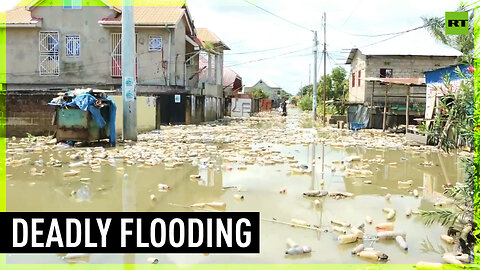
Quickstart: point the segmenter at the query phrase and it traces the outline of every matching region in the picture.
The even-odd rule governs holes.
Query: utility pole
[[[323,94],[323,125],[325,128],[326,124],[326,12],[324,12],[324,21],[323,25],[324,33],[324,46],[323,53],[324,67]]]
[[[136,95],[136,74],[135,48],[136,44],[135,35],[135,28],[133,10],[133,0],[123,0],[122,19],[122,85],[123,107],[123,139],[137,141],[137,118]]]
[[[311,79],[311,64],[309,64],[309,85],[311,85],[312,84]]]
[[[314,123],[316,120],[316,116],[317,96],[317,57],[318,47],[317,31],[313,31],[314,35],[314,46],[313,50],[314,58],[314,65],[313,84],[313,103],[312,107],[313,115],[313,119]]]

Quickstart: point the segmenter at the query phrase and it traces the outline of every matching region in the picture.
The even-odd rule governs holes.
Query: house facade
[[[370,121],[369,126],[379,128],[383,125],[382,118],[386,106],[387,127],[405,124],[407,112],[411,119],[423,117],[425,111],[426,89],[424,72],[430,70],[457,64],[462,55],[460,51],[435,42],[426,31],[422,33],[419,29],[416,33],[409,33],[399,38],[375,45],[362,48],[352,48],[349,53],[346,62],[350,67],[348,101],[349,105],[349,119],[364,118],[351,115],[359,112],[370,115],[366,122]],[[408,95],[409,109],[405,108]]]
[[[281,101],[281,98],[282,88],[276,84],[270,81],[262,79],[260,79],[257,83],[250,87],[246,87],[244,92],[246,93],[250,91],[251,89],[255,88],[259,88],[261,89],[265,92],[269,94],[269,99],[272,99],[273,105],[273,107],[278,107]]]
[[[48,100],[58,92],[70,89],[90,87],[117,91],[114,100],[121,104],[122,64],[121,45],[121,24],[122,16],[121,1],[111,0],[63,1],[64,6],[48,6],[49,0],[33,1],[29,6],[17,7],[6,14],[7,49],[6,87],[8,95],[7,100],[17,101],[30,95],[34,95],[38,105],[31,104],[28,100],[22,102],[31,106],[22,110],[37,111],[38,126],[46,126],[45,122],[52,112],[45,108]],[[134,15],[136,38],[136,63],[138,115],[139,130],[157,129],[161,124],[194,123],[212,119],[206,116],[205,112],[210,106],[205,103],[205,96],[223,98],[221,91],[210,91],[215,82],[210,85],[199,84],[199,56],[203,48],[199,39],[190,13],[184,1],[169,2],[169,6],[134,6]],[[23,116],[14,109],[6,114],[11,123],[17,126],[32,119],[27,115]],[[121,130],[121,117],[117,117],[119,124],[117,128]],[[215,120],[224,114],[215,112]],[[216,65],[223,66],[223,56],[220,61]],[[82,6],[82,2],[87,2],[88,6]]]

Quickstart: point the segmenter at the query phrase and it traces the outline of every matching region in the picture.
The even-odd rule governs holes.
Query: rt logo
[[[468,12],[446,12],[445,15],[445,34],[448,35],[468,35]]]

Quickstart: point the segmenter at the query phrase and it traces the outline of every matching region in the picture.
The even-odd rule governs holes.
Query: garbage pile
[[[108,104],[109,106],[109,114],[110,132],[109,136],[111,145],[116,146],[116,132],[115,128],[116,114],[116,106],[114,102],[107,94],[107,93],[112,91],[97,90],[89,89],[77,89],[63,93],[60,93],[58,97],[52,99],[48,104],[50,106],[55,106],[65,108],[65,107],[72,108],[77,108],[83,111],[88,111],[101,129],[103,129],[107,124],[100,112],[100,108]]]

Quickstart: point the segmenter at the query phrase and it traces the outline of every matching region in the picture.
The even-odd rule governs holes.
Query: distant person
[[[287,103],[288,102],[284,101],[281,106],[282,106],[282,112],[283,110],[282,115],[283,116],[287,116]]]

